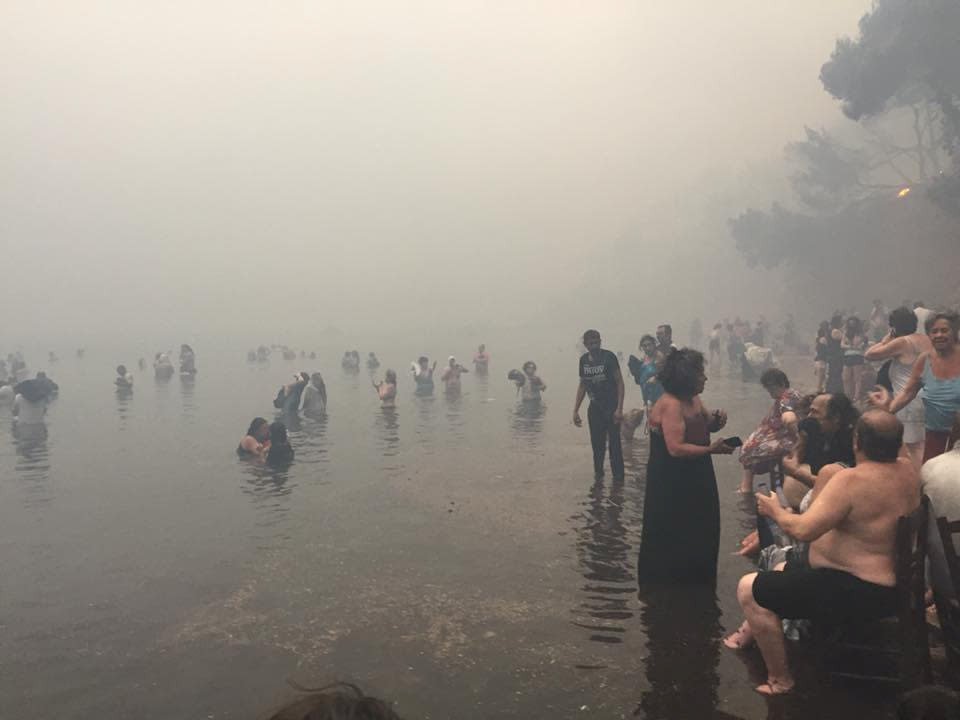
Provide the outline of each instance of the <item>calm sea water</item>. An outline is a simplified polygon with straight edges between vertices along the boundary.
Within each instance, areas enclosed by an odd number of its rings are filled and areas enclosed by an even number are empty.
[[[405,718],[541,718],[846,717],[887,707],[871,690],[809,688],[809,697],[768,703],[750,691],[762,672],[755,656],[740,657],[720,647],[719,637],[740,622],[733,591],[748,562],[729,555],[750,522],[734,493],[739,465],[730,457],[716,460],[724,519],[718,597],[681,592],[638,600],[634,573],[642,510],[646,441],[627,447],[627,481],[594,483],[587,432],[570,423],[577,357],[572,344],[535,354],[548,389],[540,412],[524,411],[505,375],[528,358],[493,344],[490,377],[465,376],[460,398],[415,398],[407,369],[416,351],[380,358],[401,374],[397,411],[381,411],[367,372],[348,376],[339,369],[339,350],[311,360],[246,363],[244,348],[216,353],[197,343],[199,374],[192,380],[155,381],[150,370],[137,372],[134,394],[120,398],[111,387],[117,358],[91,349],[83,360],[67,357],[46,369],[62,386],[43,431],[25,432],[0,411],[0,717],[129,718],[258,718],[291,694],[286,678],[311,686],[346,678],[395,703]],[[277,472],[238,460],[234,450],[252,416],[274,417],[272,397],[295,370],[322,371],[330,397],[328,418],[290,423],[296,463]],[[731,412],[729,434],[747,435],[770,404],[763,390],[712,370],[705,399]],[[631,382],[627,406],[641,402]],[[466,364],[471,344],[458,349]]]

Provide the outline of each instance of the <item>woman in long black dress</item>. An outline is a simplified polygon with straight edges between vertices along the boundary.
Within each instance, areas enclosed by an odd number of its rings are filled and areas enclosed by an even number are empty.
[[[638,582],[683,582],[715,584],[720,528],[718,493],[712,460],[712,454],[729,454],[734,450],[720,439],[710,443],[709,432],[720,430],[726,423],[726,414],[721,410],[709,411],[699,398],[706,381],[703,354],[685,347],[668,355],[658,376],[666,392],[653,407],[650,416],[650,456],[648,462],[642,535],[638,566]]]

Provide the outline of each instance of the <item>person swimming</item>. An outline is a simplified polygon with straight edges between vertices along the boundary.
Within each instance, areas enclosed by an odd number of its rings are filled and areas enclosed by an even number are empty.
[[[262,458],[264,453],[270,448],[270,430],[268,421],[264,418],[260,417],[255,417],[251,422],[245,435],[237,446],[237,454],[242,457],[253,458]]]
[[[269,425],[269,439],[270,445],[266,457],[267,464],[274,466],[282,466],[287,465],[293,461],[294,457],[294,450],[288,441],[287,430],[283,422],[275,421]]]
[[[397,377],[394,370],[389,369],[386,371],[384,381],[373,383],[373,387],[377,390],[378,396],[380,399],[382,408],[394,408],[397,389]]]

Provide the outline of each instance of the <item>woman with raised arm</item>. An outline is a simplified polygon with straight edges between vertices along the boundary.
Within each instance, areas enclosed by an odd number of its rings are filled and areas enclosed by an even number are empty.
[[[958,344],[958,331],[960,327],[960,317],[954,312],[938,312],[929,317],[926,324],[927,334],[932,346],[932,352],[921,352],[914,364],[911,373],[903,389],[893,397],[885,388],[878,388],[870,394],[871,404],[896,414],[916,398],[921,388],[925,391],[923,397],[925,429],[923,463],[945,452],[955,416],[960,409],[960,348]]]

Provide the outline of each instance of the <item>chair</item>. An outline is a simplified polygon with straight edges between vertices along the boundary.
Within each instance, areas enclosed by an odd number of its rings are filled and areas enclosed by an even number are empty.
[[[939,517],[936,521],[944,559],[949,578],[944,578],[949,587],[943,587],[944,582],[940,582],[934,565],[933,550],[931,547],[932,585],[948,663],[954,676],[960,672],[960,560],[955,549],[953,536],[960,533],[960,521],[949,522],[945,517]]]
[[[899,683],[904,691],[931,681],[930,657],[925,614],[925,563],[927,551],[928,511],[929,499],[924,495],[918,508],[898,521],[895,543],[895,567],[898,607],[896,616],[877,621],[860,623],[824,635],[821,627],[817,631],[830,675],[844,678]]]

